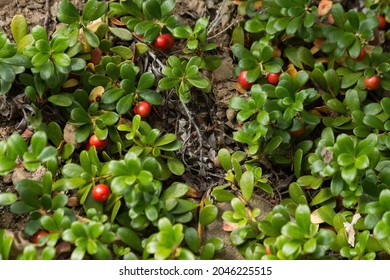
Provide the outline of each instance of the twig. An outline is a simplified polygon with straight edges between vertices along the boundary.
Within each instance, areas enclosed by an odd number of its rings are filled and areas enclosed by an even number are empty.
[[[203,159],[203,148],[202,150],[203,144],[203,139],[199,128],[193,119],[191,115],[191,113],[188,108],[184,102],[181,102],[182,105],[188,117],[190,123],[195,129],[198,135],[199,149],[200,156],[199,156],[201,164],[200,165],[199,175],[201,176],[205,176],[206,172],[205,171],[203,163],[202,165]]]
[[[234,25],[238,23],[238,22],[242,20],[241,18],[237,18],[236,20],[232,22],[225,28],[221,31],[207,38],[209,40],[213,39],[213,38],[217,37],[222,34],[224,33],[230,28]]]
[[[209,29],[207,32],[207,35],[209,35],[212,31],[219,23],[220,22],[223,15],[221,12],[225,4],[226,0],[223,0],[223,1],[220,6],[216,13],[216,17],[214,19],[210,24]]]

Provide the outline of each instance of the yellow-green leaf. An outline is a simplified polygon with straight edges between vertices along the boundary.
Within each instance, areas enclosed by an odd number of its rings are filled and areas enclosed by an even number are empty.
[[[16,15],[12,18],[11,25],[11,32],[15,42],[17,45],[21,41],[24,36],[28,34],[28,25],[26,19],[23,15],[19,14],[20,15]]]

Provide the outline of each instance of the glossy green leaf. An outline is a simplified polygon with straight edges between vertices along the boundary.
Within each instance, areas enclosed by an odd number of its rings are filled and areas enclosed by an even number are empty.
[[[178,198],[183,196],[188,192],[189,188],[186,184],[180,183],[174,183],[163,192],[162,197],[165,200],[172,198]]]
[[[98,37],[97,36],[93,31],[88,28],[84,27],[83,29],[84,35],[86,39],[86,40],[91,47],[96,48],[98,47],[100,42]]]
[[[310,206],[314,206],[322,203],[327,201],[328,200],[333,197],[333,196],[332,192],[330,188],[322,188],[313,198],[310,203]]]
[[[74,5],[71,2],[67,1],[61,1],[58,8],[57,17],[59,20],[59,21],[67,24],[71,24],[77,22],[79,22],[80,16],[78,11]]]
[[[224,170],[227,171],[231,169],[232,167],[231,161],[231,157],[229,152],[227,149],[223,148],[218,151],[218,158],[219,162]]]
[[[240,181],[239,186],[240,184],[240,189],[244,198],[248,201],[251,197],[253,193],[254,189],[254,177],[253,173],[249,171],[245,171],[242,175]]]
[[[0,193],[0,207],[3,206],[12,204],[12,203],[16,202],[17,198],[16,194],[14,193]]]
[[[55,105],[62,107],[68,107],[72,105],[73,101],[73,97],[69,94],[59,94],[55,95],[51,95],[48,99],[48,101],[49,101]]]
[[[199,215],[199,220],[200,224],[204,226],[209,224],[216,220],[218,213],[218,208],[214,205],[207,205],[202,208],[201,209]]]
[[[184,174],[185,170],[185,168],[182,162],[176,158],[168,158],[167,163],[169,170],[174,174],[178,176],[180,176]]]
[[[28,33],[28,24],[26,19],[23,14],[14,15],[11,21],[11,33],[16,44],[19,44],[23,37],[27,35]]]
[[[111,48],[111,51],[120,56],[124,59],[131,59],[133,57],[133,53],[130,48],[123,46],[116,46]]]
[[[191,250],[192,252],[197,253],[198,253],[200,244],[197,230],[191,226],[184,231],[184,239],[187,245]]]
[[[139,96],[144,100],[148,102],[149,104],[154,105],[161,105],[163,102],[163,98],[160,93],[158,93],[155,91],[147,89],[146,89],[139,91]]]

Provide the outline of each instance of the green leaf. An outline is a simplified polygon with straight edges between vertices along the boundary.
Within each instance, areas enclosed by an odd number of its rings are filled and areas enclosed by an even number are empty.
[[[123,40],[128,41],[132,40],[133,37],[131,33],[128,29],[122,28],[116,28],[110,27],[109,30],[116,36]]]
[[[0,73],[1,77],[0,79],[4,82],[6,82],[13,83],[15,79],[15,74],[14,69],[10,65],[3,63],[0,62]]]
[[[351,184],[356,178],[357,174],[357,170],[355,166],[347,166],[349,167],[344,167],[341,172],[341,175],[343,179],[347,184]]]
[[[91,123],[91,118],[90,116],[84,109],[80,108],[76,108],[71,111],[71,119],[75,121],[78,124],[86,124]]]
[[[390,190],[386,189],[384,190],[382,190],[379,197],[379,202],[381,206],[385,209],[390,210]]]
[[[85,38],[90,46],[94,48],[95,48],[99,47],[99,43],[100,43],[99,39],[95,33],[89,29],[85,27],[83,27],[83,30]]]
[[[292,200],[298,204],[307,204],[306,196],[305,195],[300,185],[296,183],[291,183],[288,190],[290,196]]]
[[[282,234],[287,236],[288,238],[295,239],[303,239],[305,235],[305,233],[302,228],[301,229],[298,225],[291,222],[288,223],[282,227],[281,232]]]
[[[38,159],[42,162],[46,162],[51,159],[54,158],[56,158],[57,154],[57,151],[55,147],[51,146],[48,146],[42,149],[40,153]]]
[[[120,56],[124,59],[131,59],[133,56],[133,54],[130,48],[123,46],[116,46],[111,48],[111,51]]]
[[[0,193],[0,207],[7,205],[13,204],[13,203],[17,201],[17,197],[15,193]],[[0,242],[2,241],[1,239]]]
[[[158,87],[162,89],[163,90],[168,90],[173,88],[177,86],[178,86],[181,81],[180,78],[174,77],[165,77],[161,79],[160,79],[158,83]]]
[[[183,196],[188,192],[189,188],[186,184],[180,183],[174,183],[164,191],[162,195],[162,199],[166,200],[172,198],[178,198]]]
[[[67,1],[61,1],[58,8],[57,17],[61,23],[62,22],[68,24],[72,24],[76,22],[79,22],[80,18],[79,12],[78,11],[74,5],[71,2]]]
[[[172,133],[168,133],[164,135],[155,142],[155,146],[158,147],[164,146],[173,142],[177,140],[176,137],[176,135]]]
[[[156,221],[158,217],[158,211],[154,205],[148,205],[145,209],[145,214],[148,220],[154,222],[152,221]]]
[[[96,0],[89,0],[85,5],[82,13],[83,21],[87,21],[88,22],[93,21],[97,19],[102,16],[105,12],[107,8],[107,4],[103,2],[99,2]]]
[[[251,19],[246,21],[244,27],[245,30],[250,33],[258,33],[266,29],[266,24],[265,22],[255,18],[256,19]],[[242,46],[244,42],[243,39],[243,32],[239,32],[242,33],[242,40],[237,41],[236,43],[242,43]],[[239,27],[239,26],[240,25],[236,26]],[[241,29],[242,31],[242,26]]]
[[[6,148],[13,150],[17,155],[22,156],[27,150],[27,144],[23,137],[16,133],[13,133],[7,140],[8,147]],[[1,158],[2,160],[5,158]]]
[[[42,131],[37,131],[39,132],[35,132],[31,140],[31,151],[33,155],[38,156],[45,147],[47,142],[47,138],[46,133],[45,133]]]
[[[303,205],[299,204],[295,212],[295,217],[297,225],[307,234],[310,233],[310,213],[311,215],[310,209],[307,205]]]
[[[124,94],[124,90],[121,88],[114,88],[114,87],[105,91],[102,97],[101,102],[104,104],[111,104],[119,100]]]
[[[389,237],[390,235],[390,227],[385,221],[381,220],[380,220],[375,227],[373,232],[375,237],[379,240],[382,240]]]
[[[364,154],[357,157],[355,161],[355,167],[358,169],[362,170],[368,168],[370,164],[370,161],[367,155]]]
[[[269,154],[276,150],[282,142],[283,138],[280,136],[276,136],[272,138],[265,147],[263,151],[264,154]]]
[[[48,35],[46,29],[41,26],[38,25],[34,27],[33,28],[31,31],[32,36],[33,35],[35,41],[42,40],[48,41]]]
[[[318,213],[321,218],[322,219],[328,224],[333,226],[333,222],[334,218],[336,215],[335,211],[330,206],[324,205],[326,206],[323,206],[318,209]]]
[[[199,220],[200,224],[204,226],[210,224],[215,220],[216,220],[218,213],[218,208],[214,205],[205,205],[200,211],[199,216]]]
[[[153,86],[155,81],[155,77],[153,73],[151,72],[146,72],[142,74],[138,82],[138,87],[137,85],[138,90],[141,90],[148,89]]]
[[[123,115],[130,111],[133,105],[133,101],[134,95],[132,94],[128,94],[130,95],[126,95],[120,98],[116,105],[116,110],[119,114]]]
[[[163,102],[163,98],[160,93],[158,93],[155,91],[147,89],[144,89],[139,92],[139,96],[150,104],[153,105],[161,105]]]
[[[242,175],[240,181],[240,189],[244,198],[248,201],[251,197],[253,193],[254,189],[254,177],[253,173],[249,171],[245,171]]]
[[[191,250],[192,252],[197,253],[198,253],[200,244],[199,239],[198,233],[196,229],[192,227],[188,227],[184,232],[184,239],[187,245]]]
[[[157,19],[161,19],[162,16],[160,3],[158,1],[154,0],[148,0],[143,3],[143,10],[145,17],[149,20]]]
[[[333,197],[333,196],[332,192],[330,188],[323,188],[315,195],[310,204],[310,206],[314,206],[322,203],[328,200]]]
[[[324,74],[325,78],[327,82],[328,88],[333,95],[336,96],[338,95],[341,83],[340,79],[336,71],[332,69],[328,69]]]
[[[390,116],[390,99],[389,97],[385,97],[383,98],[382,98],[380,103],[384,112],[386,112],[386,114]]]
[[[215,252],[215,250],[214,245],[210,243],[207,243],[202,247],[200,255],[201,260],[212,260],[214,256]]]
[[[194,77],[188,78],[187,81],[192,85],[196,87],[204,90],[210,87],[210,81],[206,78],[200,75],[196,77]]]
[[[56,94],[58,95],[53,95],[48,98],[49,99],[47,100],[55,105],[62,107],[68,107],[72,105],[73,101],[73,96],[69,94]]]
[[[237,26],[233,29],[232,36],[232,44],[239,44],[244,45],[245,41],[245,36],[244,31],[241,25],[235,25]],[[246,25],[248,21],[250,21],[249,19],[246,23]],[[249,30],[246,31],[250,32]]]
[[[38,53],[32,58],[31,62],[34,67],[38,68],[42,66],[49,60],[50,56],[50,54],[46,53]]]
[[[63,53],[68,47],[69,43],[69,39],[64,37],[54,37],[51,43],[51,47],[52,51],[59,53]],[[50,49],[49,50],[50,52]]]
[[[230,154],[228,150],[224,148],[223,148],[218,151],[218,159],[222,167],[225,171],[232,169],[231,158]]]
[[[312,238],[308,240],[304,243],[303,250],[306,252],[304,253],[310,254],[314,253],[317,247],[317,242],[315,238]]]
[[[176,158],[168,158],[167,163],[169,170],[174,174],[178,176],[180,176],[184,174],[185,170],[185,168],[182,162]]]
[[[27,35],[28,33],[28,24],[26,19],[23,14],[18,14],[13,17],[11,21],[11,32],[13,37],[16,44],[19,44],[23,37]]]
[[[90,76],[88,80],[89,84],[93,85],[94,86],[106,86],[111,80],[110,78],[104,75],[95,74],[95,75]]]
[[[188,200],[182,199],[177,199],[178,202],[176,206],[170,213],[173,214],[183,214],[191,211],[198,207],[198,204],[194,202]]]
[[[221,202],[230,202],[234,197],[235,199],[235,195],[230,192],[226,190],[214,189],[211,194],[211,195],[215,197],[216,201]]]

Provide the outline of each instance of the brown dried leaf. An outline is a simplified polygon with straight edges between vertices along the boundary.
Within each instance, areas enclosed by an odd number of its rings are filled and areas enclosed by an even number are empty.
[[[237,228],[238,228],[238,224],[226,221],[223,221],[223,230],[227,232],[230,232]]]
[[[328,0],[321,0],[318,6],[318,13],[320,17],[324,16],[331,10],[333,3],[332,1]]]

